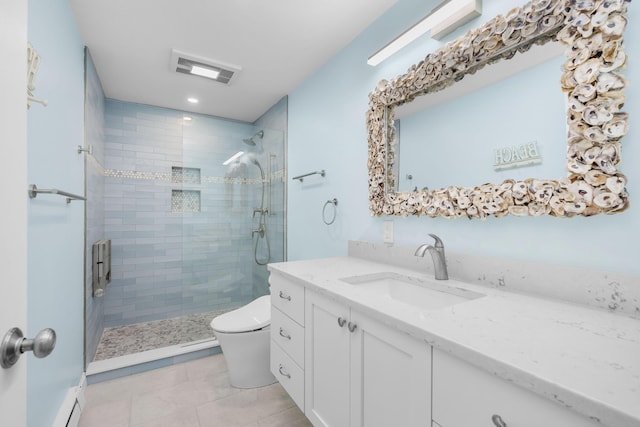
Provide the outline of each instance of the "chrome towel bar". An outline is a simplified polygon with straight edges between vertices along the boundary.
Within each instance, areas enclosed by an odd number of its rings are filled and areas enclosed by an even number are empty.
[[[28,188],[28,193],[30,198],[36,198],[38,193],[55,194],[67,197],[67,203],[69,203],[73,200],[86,200],[86,198],[82,196],[77,195],[56,189],[38,189],[35,184],[31,184]]]
[[[300,182],[302,182],[304,177],[305,177],[317,174],[321,175],[323,178],[325,175],[325,170],[320,170],[322,171],[316,171],[301,175],[291,178],[294,180],[300,180]]]

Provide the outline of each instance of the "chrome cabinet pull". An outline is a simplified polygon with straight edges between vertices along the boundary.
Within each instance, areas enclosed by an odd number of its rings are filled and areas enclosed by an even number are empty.
[[[347,322],[346,319],[345,319],[341,317],[340,316],[337,320],[339,327],[343,327],[346,323]]]
[[[289,340],[293,339],[292,338],[291,335],[287,334],[281,326],[279,330],[279,335]]]
[[[7,369],[14,365],[22,354],[28,351],[32,351],[37,358],[43,358],[48,356],[54,349],[56,342],[56,334],[54,330],[49,328],[41,330],[34,339],[30,339],[24,338],[22,331],[18,328],[11,328],[5,335],[0,346],[0,367]]]
[[[281,290],[279,293],[279,297],[288,301],[291,301],[291,296],[284,294]]]
[[[348,324],[348,328],[351,333],[352,333],[356,330],[357,326],[357,324],[350,322]]]
[[[281,375],[290,379],[291,377],[291,375],[285,371],[283,366],[280,363],[279,368],[279,372]]]
[[[497,427],[507,427],[507,425],[502,419],[499,415],[496,414],[491,417],[493,424]]]

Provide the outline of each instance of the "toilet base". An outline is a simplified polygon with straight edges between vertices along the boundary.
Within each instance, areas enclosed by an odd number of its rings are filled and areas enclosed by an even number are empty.
[[[227,364],[230,382],[233,387],[246,389],[261,387],[272,384],[277,381],[275,377],[270,371],[270,326],[257,331],[238,333],[231,333],[215,332]]]

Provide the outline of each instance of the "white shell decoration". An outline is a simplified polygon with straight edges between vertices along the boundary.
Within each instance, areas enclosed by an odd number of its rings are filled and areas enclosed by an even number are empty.
[[[559,217],[588,216],[603,213],[610,214],[624,211],[628,206],[627,179],[619,170],[621,140],[628,130],[628,114],[621,111],[625,99],[623,91],[628,82],[618,72],[626,63],[622,37],[627,21],[626,7],[629,0],[534,0],[499,16],[446,45],[392,80],[381,80],[369,96],[369,109],[366,115],[369,151],[369,204],[371,215],[425,215],[430,217],[471,218],[501,217],[505,215],[524,216],[554,215]],[[394,119],[394,108],[419,96],[444,89],[487,65],[526,51],[534,44],[542,44],[555,38],[565,44],[566,61],[559,82],[568,99],[567,169],[570,175],[558,180],[529,179],[522,181],[506,180],[498,184],[487,183],[476,187],[449,187],[432,190],[427,189],[395,193],[386,189],[395,188],[395,177],[392,171],[395,158],[394,146],[385,141],[394,141],[395,129],[388,125]]]

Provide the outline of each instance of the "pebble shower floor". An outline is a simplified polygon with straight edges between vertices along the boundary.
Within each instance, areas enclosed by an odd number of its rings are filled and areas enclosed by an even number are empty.
[[[214,333],[210,326],[211,319],[232,309],[189,315],[173,318],[115,327],[105,329],[100,340],[94,361],[104,360],[174,345],[214,338]]]

